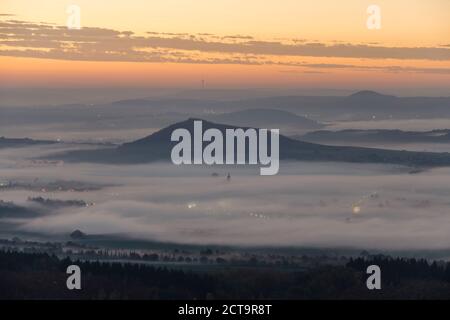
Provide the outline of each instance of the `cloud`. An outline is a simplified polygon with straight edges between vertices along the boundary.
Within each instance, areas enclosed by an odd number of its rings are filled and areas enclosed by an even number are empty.
[[[80,30],[69,30],[64,26],[13,20],[0,21],[0,55],[71,60],[106,61],[167,62],[193,63],[240,64],[260,65],[267,64],[276,64],[315,68],[347,68],[356,69],[365,67],[326,64],[320,65],[311,65],[286,62],[286,58],[311,57],[363,58],[372,59],[414,59],[444,61],[450,60],[450,48],[440,46],[434,47],[389,47],[373,44],[357,44],[333,42],[329,44],[316,41],[310,42],[292,39],[284,41],[256,40],[250,36],[240,35],[219,36],[204,33],[200,34],[148,32],[145,36],[137,35],[130,31],[121,31],[105,28],[85,27]],[[391,71],[404,71],[448,74],[448,69],[434,69],[430,68],[405,70],[398,67],[392,67]]]
[[[435,67],[431,68],[423,67],[420,68],[416,67],[387,66],[371,66],[361,65],[339,64],[315,63],[291,63],[292,66],[296,66],[308,68],[319,69],[346,69],[362,71],[375,71],[395,73],[417,73],[440,74],[450,74],[450,68],[443,68]],[[286,69],[285,73],[303,73],[309,71],[287,70]]]

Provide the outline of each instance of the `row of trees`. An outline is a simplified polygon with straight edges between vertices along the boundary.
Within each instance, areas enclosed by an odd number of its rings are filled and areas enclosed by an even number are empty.
[[[312,268],[302,272],[285,270],[275,267],[240,267],[198,272],[157,267],[141,264],[74,261],[67,259],[59,259],[55,256],[43,253],[29,254],[17,252],[0,252],[0,299],[192,299],[419,299],[450,299],[450,264],[429,263],[425,260],[405,259],[394,259],[387,257],[351,259],[346,266],[323,266]],[[382,290],[371,291],[366,288],[366,267],[371,264],[380,265],[382,272]],[[69,291],[66,287],[66,267],[72,264],[78,265],[82,271],[82,290]]]

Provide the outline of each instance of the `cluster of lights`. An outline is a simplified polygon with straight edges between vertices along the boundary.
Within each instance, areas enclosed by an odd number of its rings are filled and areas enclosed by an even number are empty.
[[[192,209],[197,207],[197,204],[192,202],[193,203],[188,203],[187,207],[188,209]]]

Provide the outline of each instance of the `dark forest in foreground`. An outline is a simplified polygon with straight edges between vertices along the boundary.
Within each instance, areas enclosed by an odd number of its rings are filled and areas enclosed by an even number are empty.
[[[366,259],[352,259],[343,267],[329,266],[317,267],[304,272],[284,271],[274,269],[242,268],[232,268],[224,270],[198,273],[136,264],[130,264],[71,261],[67,258],[62,260],[47,254],[29,254],[14,252],[0,252],[0,299],[450,299],[450,263],[444,264],[430,263],[425,260],[407,259],[395,259],[383,256]],[[378,264],[382,271],[382,291],[369,291],[366,287],[366,267],[371,264]],[[69,291],[66,287],[66,267],[71,264],[78,264],[82,271],[82,290]]]

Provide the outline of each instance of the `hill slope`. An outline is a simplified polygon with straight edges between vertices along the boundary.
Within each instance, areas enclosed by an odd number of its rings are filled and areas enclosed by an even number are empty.
[[[327,161],[369,163],[384,163],[414,166],[450,166],[450,153],[411,152],[357,147],[335,146],[328,146],[296,140],[280,135],[280,159],[298,161]],[[146,163],[158,161],[169,161],[172,148],[176,143],[169,140],[174,129],[184,128],[190,131],[193,136],[194,118],[171,125],[151,135],[133,142],[126,143],[116,148],[112,148],[93,150],[74,151],[63,154],[55,155],[51,157],[71,162],[89,162],[122,164],[133,163]],[[203,130],[217,127],[223,134],[226,129],[235,129],[236,127],[229,125],[217,124],[203,120]]]

